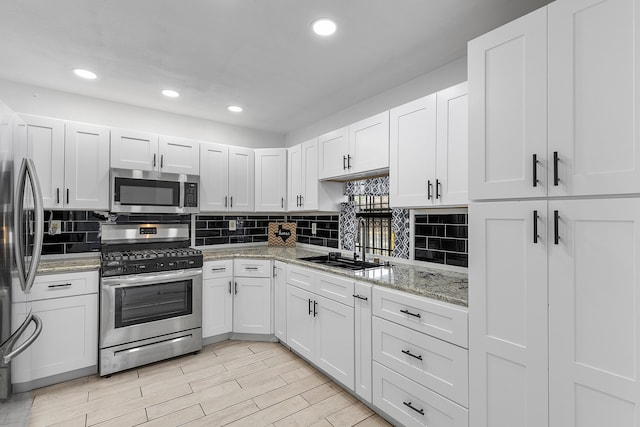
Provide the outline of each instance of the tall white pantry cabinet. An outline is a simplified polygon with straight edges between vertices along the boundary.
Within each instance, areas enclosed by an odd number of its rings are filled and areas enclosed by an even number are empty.
[[[526,426],[585,427],[605,426],[637,427],[640,423],[640,282],[637,255],[640,251],[640,147],[638,105],[640,98],[640,4],[633,0],[560,0],[469,42],[469,178],[469,244],[470,424],[474,427]]]

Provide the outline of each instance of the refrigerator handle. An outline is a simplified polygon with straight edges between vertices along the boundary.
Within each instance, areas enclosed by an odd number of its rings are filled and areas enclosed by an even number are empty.
[[[27,316],[27,318],[20,327],[0,348],[0,355],[3,359],[0,359],[0,366],[5,366],[9,364],[11,360],[28,348],[38,337],[42,331],[42,321],[39,316],[35,315],[30,311]],[[18,340],[32,321],[35,323],[35,329],[31,336],[24,341],[18,348],[12,349],[13,346]]]
[[[38,266],[41,256],[44,232],[44,216],[42,192],[35,168],[35,165],[32,159],[24,158],[21,165],[18,180],[15,201],[14,221],[15,227],[18,237],[14,246],[16,259],[16,264],[21,287],[25,293],[29,293],[34,282]],[[24,209],[24,198],[27,175],[28,175],[34,198],[35,227],[32,259],[30,264],[28,273],[25,275],[24,259],[25,255],[24,250],[24,229],[22,221],[22,216]]]

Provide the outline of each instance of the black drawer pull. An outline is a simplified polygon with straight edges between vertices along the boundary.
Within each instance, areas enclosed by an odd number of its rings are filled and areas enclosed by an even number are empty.
[[[422,409],[418,409],[413,406],[412,406],[411,402],[404,402],[403,400],[403,404],[406,406],[407,406],[413,410],[421,414],[422,415],[424,415],[424,410]]]
[[[559,212],[558,210],[554,210],[554,244],[558,246],[560,238],[559,233]]]
[[[245,270],[251,270],[253,271],[258,270],[258,267],[245,267]]]
[[[354,297],[361,300],[367,301],[369,299],[366,297],[364,297],[360,295],[354,294],[353,297]]]
[[[538,237],[539,239],[538,230],[538,211],[534,209],[533,214],[533,242],[534,244],[538,243]]]
[[[558,174],[558,168],[559,158],[558,153],[556,150],[553,154],[554,170],[554,186],[558,186],[560,180]]]
[[[220,267],[218,268],[211,268],[211,271],[226,271],[226,267]]]
[[[419,313],[416,314],[416,313],[409,312],[408,310],[404,309],[402,310],[400,310],[400,312],[414,317],[421,318],[421,314]]]
[[[48,288],[57,288],[68,287],[72,286],[72,283],[67,283],[63,284],[56,284],[48,285]]]
[[[409,350],[401,350],[402,352],[403,353],[407,355],[417,359],[419,360],[423,360],[422,356],[420,355],[416,355],[412,354]]]
[[[538,181],[539,183],[537,176],[537,164],[538,166],[537,154],[533,154],[533,183],[532,181],[533,187],[537,187]]]

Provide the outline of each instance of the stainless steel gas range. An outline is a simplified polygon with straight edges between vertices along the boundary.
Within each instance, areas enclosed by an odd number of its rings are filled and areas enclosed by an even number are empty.
[[[99,368],[101,376],[176,356],[199,351],[202,347],[201,321],[202,317],[202,265],[203,259],[201,251],[189,248],[189,230],[187,224],[103,224],[102,229],[101,245],[102,255],[101,266]]]

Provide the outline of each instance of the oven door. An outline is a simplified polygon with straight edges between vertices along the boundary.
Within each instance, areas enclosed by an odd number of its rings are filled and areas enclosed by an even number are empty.
[[[189,269],[160,273],[141,274],[102,278],[101,291],[101,300],[100,349],[108,347],[201,327],[202,311],[202,269]]]

